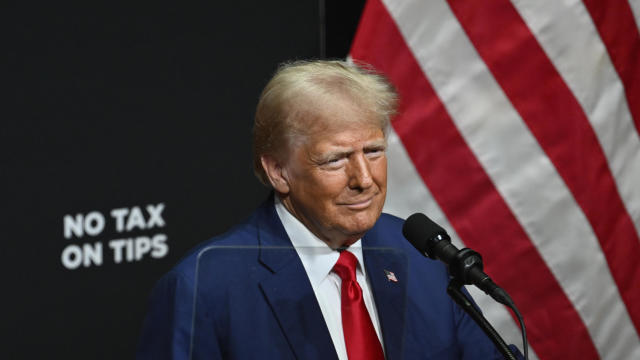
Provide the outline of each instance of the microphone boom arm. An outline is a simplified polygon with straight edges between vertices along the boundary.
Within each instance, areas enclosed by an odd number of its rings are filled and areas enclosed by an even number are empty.
[[[511,351],[505,342],[498,333],[486,319],[478,309],[474,306],[469,298],[460,290],[463,284],[459,282],[454,276],[447,287],[447,292],[452,299],[466,312],[467,312],[494,344],[496,347],[505,358],[511,360],[516,360],[515,356]]]

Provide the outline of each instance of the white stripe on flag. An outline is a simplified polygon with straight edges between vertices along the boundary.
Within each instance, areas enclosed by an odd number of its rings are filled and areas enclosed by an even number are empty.
[[[616,287],[598,242],[585,217],[553,166],[502,92],[478,55],[446,3],[442,1],[414,2],[410,4],[397,0],[389,0],[385,3],[425,73],[472,150],[527,233],[582,318],[601,356],[615,352],[619,357],[628,358],[640,354],[640,342]]]
[[[460,239],[417,172],[395,131],[391,129],[388,138],[388,181],[387,200],[383,211],[405,218],[414,213],[419,212],[423,213],[444,228],[452,238],[452,243],[461,248],[465,246]],[[520,330],[504,306],[499,304],[475,287],[467,287],[472,296],[482,310],[484,315],[489,321],[500,333],[506,343],[515,345],[522,350],[522,342]],[[539,359],[533,349],[529,347],[530,360]]]

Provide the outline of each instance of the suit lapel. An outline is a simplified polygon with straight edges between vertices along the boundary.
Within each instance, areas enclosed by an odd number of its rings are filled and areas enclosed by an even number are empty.
[[[337,359],[337,355],[327,327],[316,298],[303,266],[284,229],[276,213],[271,200],[264,208],[259,224],[260,262],[271,271],[272,275],[260,281],[260,286],[286,337],[297,359]]]
[[[403,344],[406,309],[406,296],[408,275],[407,268],[407,259],[405,253],[387,246],[373,232],[366,235],[363,241],[363,255],[368,278],[372,288],[382,332],[387,360],[403,359]],[[394,276],[397,281],[393,281]]]

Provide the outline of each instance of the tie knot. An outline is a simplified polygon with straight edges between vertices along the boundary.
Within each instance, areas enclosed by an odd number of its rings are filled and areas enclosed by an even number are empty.
[[[333,269],[343,281],[348,281],[350,280],[355,281],[356,277],[355,272],[358,261],[355,255],[346,250],[345,250],[340,253],[340,257],[334,266]]]

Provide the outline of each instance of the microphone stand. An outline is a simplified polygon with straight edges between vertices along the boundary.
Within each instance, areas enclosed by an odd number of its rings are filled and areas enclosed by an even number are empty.
[[[477,308],[473,305],[471,301],[461,290],[463,283],[459,282],[456,277],[453,276],[447,288],[447,292],[452,299],[464,310],[468,313],[495,345],[502,355],[507,359],[512,360],[516,360],[516,358],[507,345],[497,332]]]

